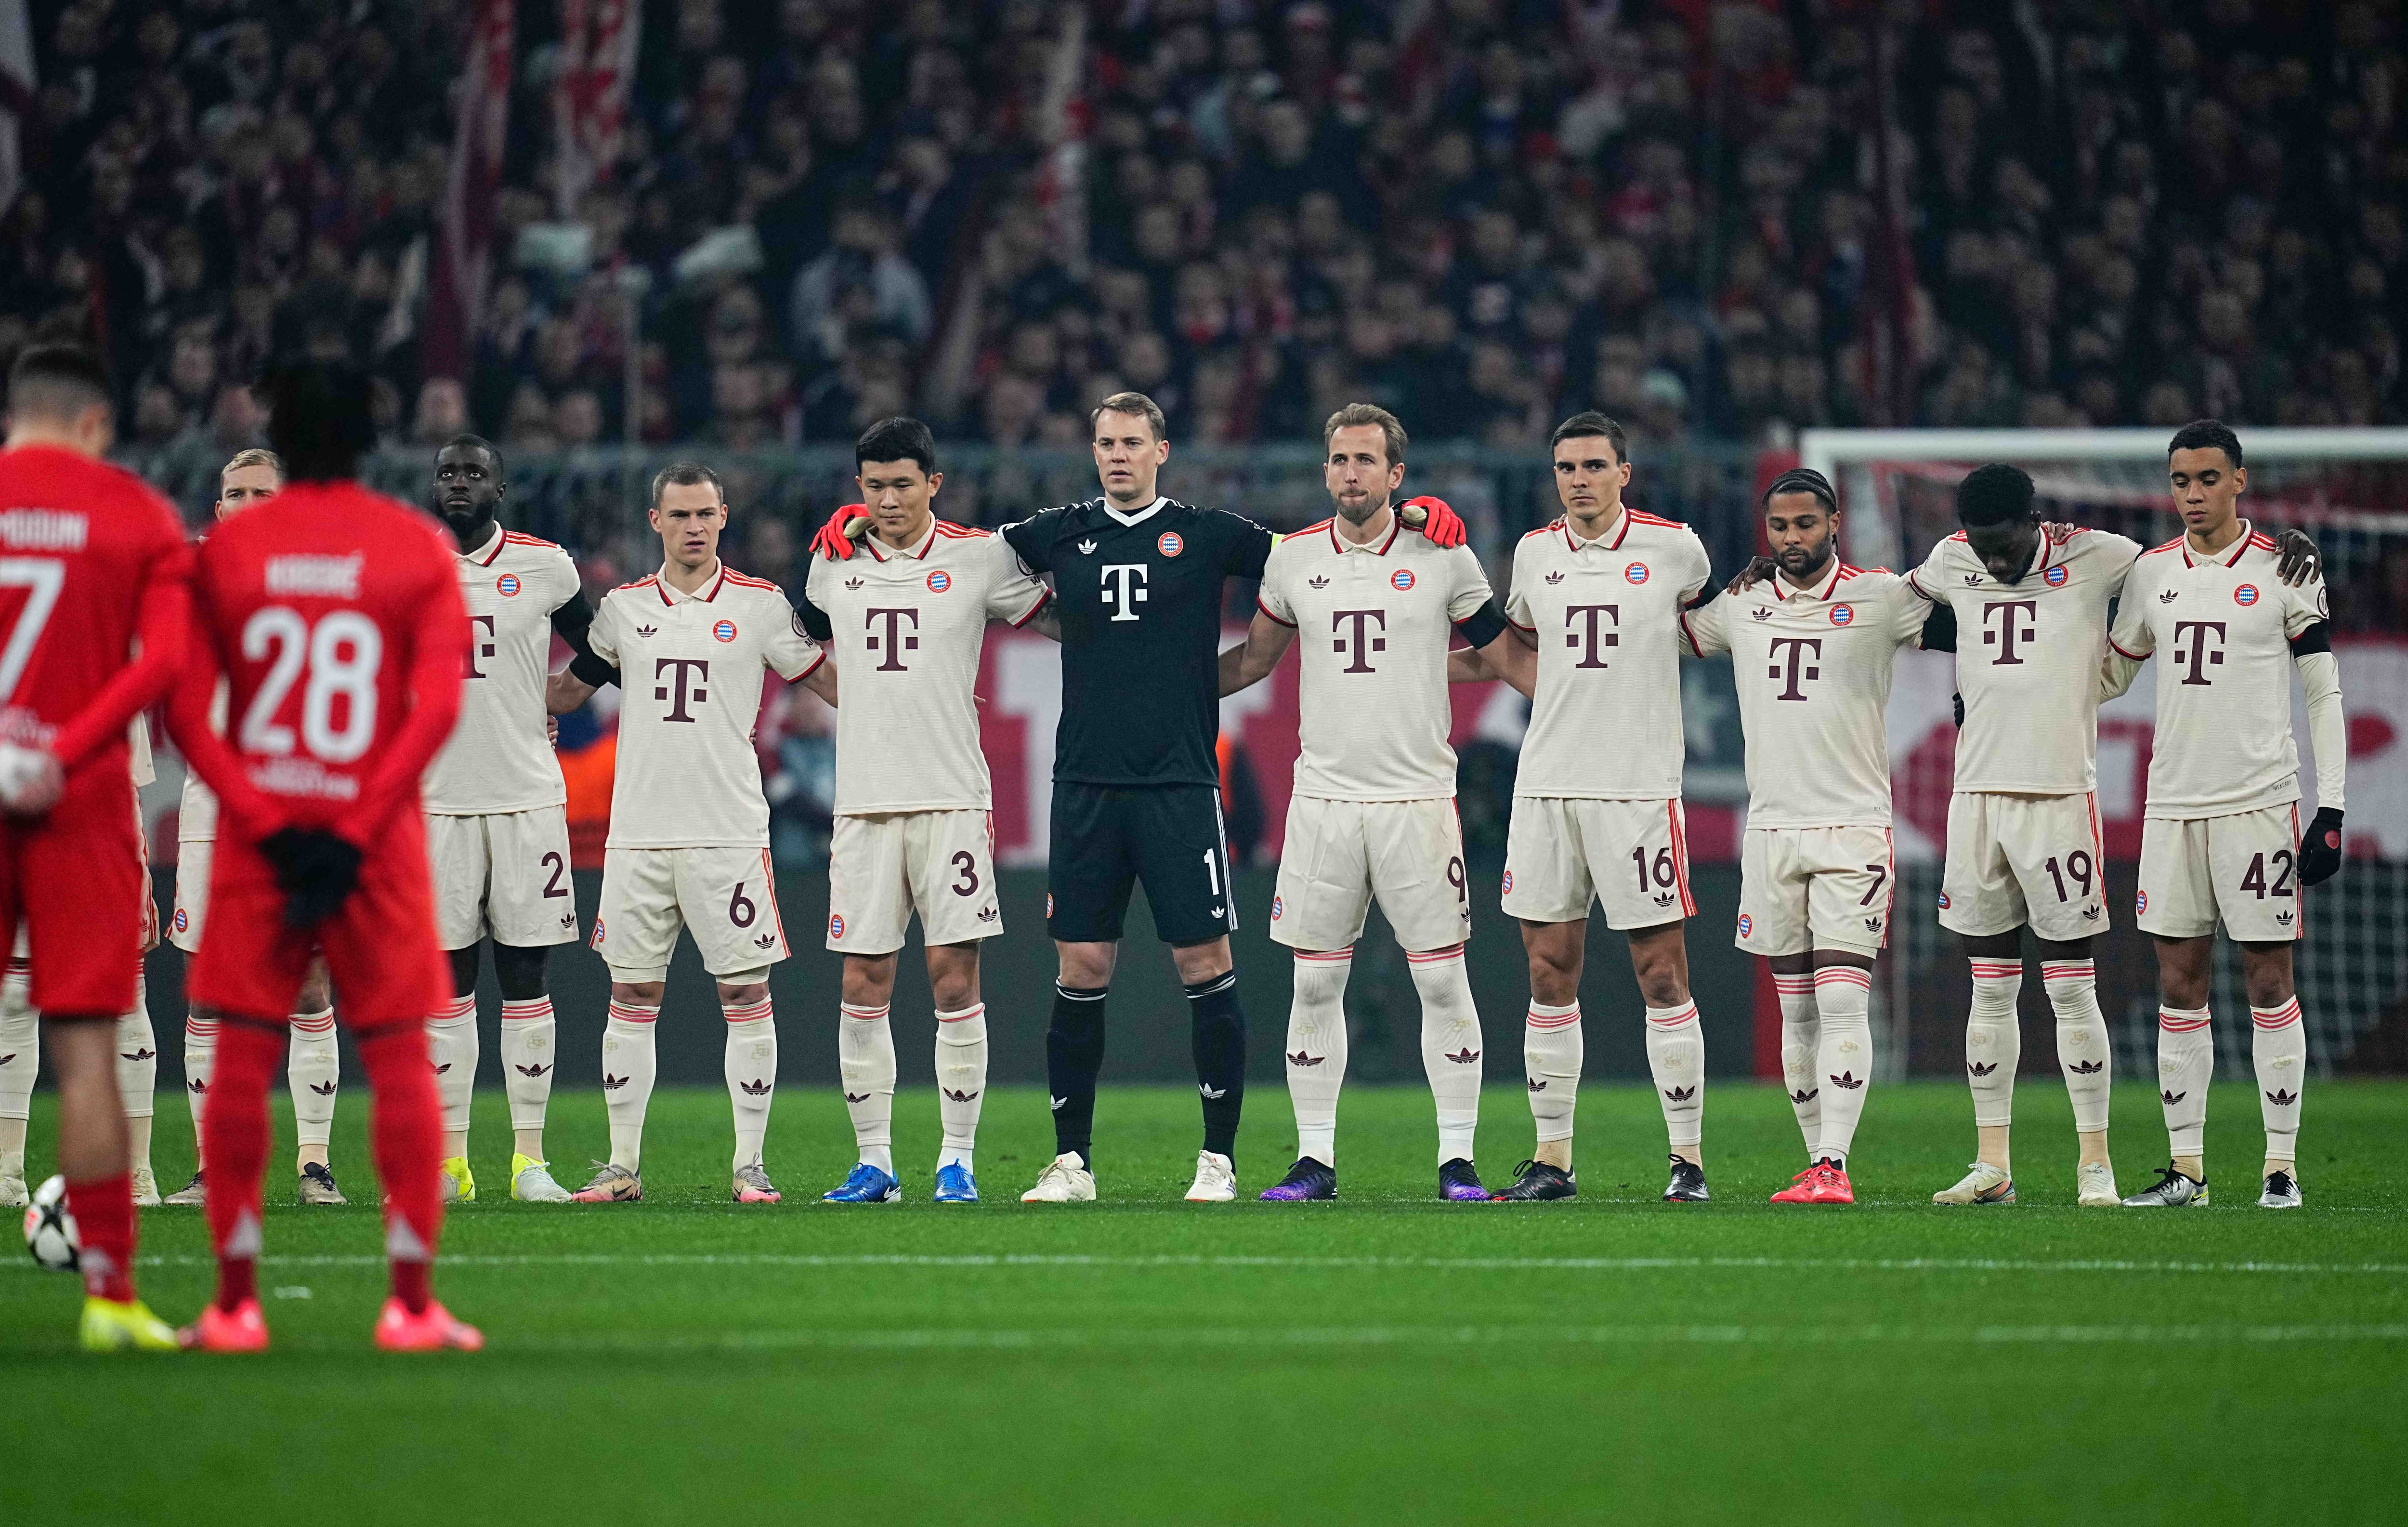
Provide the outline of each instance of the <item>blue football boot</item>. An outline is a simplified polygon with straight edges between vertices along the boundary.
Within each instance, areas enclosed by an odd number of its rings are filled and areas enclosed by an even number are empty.
[[[840,1186],[823,1195],[821,1203],[851,1204],[896,1203],[901,1199],[899,1184],[895,1176],[865,1162],[856,1164]]]
[[[968,1168],[959,1163],[951,1163],[939,1168],[936,1174],[933,1201],[939,1203],[975,1203],[981,1200],[974,1176]]]

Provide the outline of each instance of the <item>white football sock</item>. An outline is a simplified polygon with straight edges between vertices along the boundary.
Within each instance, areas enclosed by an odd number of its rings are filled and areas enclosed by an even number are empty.
[[[200,1161],[199,1151],[208,1088],[212,1076],[218,1036],[218,1022],[189,1012],[184,1026],[183,1067],[186,1078],[185,1086],[194,1129],[196,1162]]]
[[[2044,989],[2057,1019],[2057,1054],[2064,1074],[2078,1132],[2095,1132],[2108,1128],[2112,1067],[2107,1029],[2096,998],[2094,960],[2086,959],[2043,961]]]
[[[1333,1167],[1337,1105],[1349,1057],[1348,1036],[1342,997],[1351,972],[1352,947],[1331,952],[1296,951],[1292,1000],[1284,1062],[1297,1129],[1297,1155]]]
[[[1482,1082],[1484,1044],[1462,944],[1445,950],[1408,954],[1409,968],[1422,1004],[1421,1050],[1436,1109],[1439,1163],[1473,1158]]]
[[[1862,1112],[1871,1068],[1871,1038],[1869,1017],[1870,971],[1856,966],[1838,965],[1819,968],[1813,976],[1819,1024],[1814,1079],[1822,1090],[1821,1133],[1818,1156],[1844,1167]]]
[[[426,1021],[429,1058],[435,1069],[445,1138],[444,1154],[447,1159],[464,1155],[480,1054],[475,995],[469,994],[453,998]]]
[[[1778,999],[1781,1020],[1780,1058],[1785,1088],[1801,1132],[1810,1164],[1819,1159],[1821,1106],[1820,1081],[1816,1071],[1817,1009],[1813,973],[1773,973],[1771,977]]]
[[[1704,1047],[1696,1005],[1692,1000],[1671,1008],[1646,1008],[1646,1053],[1667,1129],[1668,1144],[1674,1151],[1701,1145],[1703,1066]]]
[[[1526,1073],[1537,1142],[1566,1141],[1573,1137],[1576,1100],[1584,1050],[1580,1004],[1576,1001],[1558,1007],[1533,1001],[1526,1010],[1525,1039]]]
[[[2214,1050],[2210,1009],[2180,1010],[2160,1005],[2157,1062],[2161,1102],[2172,1156],[2203,1158],[2203,1139],[2208,1092],[2214,1067]]]
[[[988,1040],[983,1002],[960,1010],[937,1012],[934,1062],[940,1091],[939,1107],[942,1140],[937,1168],[958,1164],[966,1170],[974,1170],[973,1156],[988,1067]]]
[[[500,1017],[499,1044],[506,1090],[513,1131],[541,1131],[545,1124],[550,1095],[556,1072],[556,1016],[549,995],[502,1002]]]
[[[339,1081],[340,1061],[334,1012],[331,1007],[314,1012],[293,1014],[288,1048],[288,1085],[294,1105],[296,1126],[296,1144],[304,1149],[315,1145],[322,1154],[330,1143]]]
[[[2020,962],[1983,958],[1971,959],[1972,993],[1966,1037],[1967,1071],[1977,1127],[2011,1126],[2015,1078],[2020,1055],[2020,1030],[2017,1004],[2024,971]]]
[[[754,1003],[723,1009],[727,1023],[723,1066],[733,1114],[735,1143],[732,1167],[761,1166],[777,1076],[778,1048],[772,1001],[766,996]]]
[[[895,1175],[892,1149],[892,1105],[897,1066],[890,1024],[891,1004],[869,1007],[839,1004],[838,1051],[841,1087],[855,1134],[858,1160]]]
[[[2297,1163],[2296,1145],[2308,1051],[2300,1007],[2296,997],[2277,1008],[2253,1008],[2253,1059],[2267,1141],[2266,1158]]]
[[[20,960],[11,959],[0,983],[0,1175],[22,1176],[30,1102],[38,1070],[39,1019],[29,1001],[29,972]]]
[[[602,1048],[602,1072],[610,1145],[610,1163],[639,1173],[644,1122],[657,1071],[654,1030],[659,1008],[614,1000],[609,1003]]]
[[[134,1005],[119,1018],[116,1030],[116,1077],[128,1127],[130,1170],[149,1171],[155,1097],[157,1060],[155,1034],[148,1011],[146,976],[137,971]]]

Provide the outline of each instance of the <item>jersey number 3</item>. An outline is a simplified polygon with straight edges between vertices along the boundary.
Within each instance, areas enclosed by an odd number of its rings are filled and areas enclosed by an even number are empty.
[[[252,662],[273,661],[239,724],[239,742],[244,750],[259,756],[284,756],[295,751],[295,729],[277,720],[296,683],[303,686],[299,742],[313,757],[334,764],[353,762],[365,754],[375,737],[382,636],[376,623],[358,611],[337,610],[325,614],[313,627],[289,606],[266,606],[252,613],[240,634],[241,656]]]

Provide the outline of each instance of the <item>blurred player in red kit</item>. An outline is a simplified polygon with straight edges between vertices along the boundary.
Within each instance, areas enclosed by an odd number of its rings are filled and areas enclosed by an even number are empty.
[[[125,1117],[116,1081],[116,1019],[133,1004],[149,889],[137,852],[126,724],[171,684],[185,652],[189,554],[174,511],[138,479],[100,460],[114,438],[108,379],[98,358],[78,346],[34,345],[10,367],[6,449],[0,456],[0,944],[9,943],[22,917],[30,935],[31,1001],[43,1015],[59,1073],[61,1167],[80,1234],[86,1297],[79,1336],[88,1350],[173,1349],[175,1334],[136,1298],[131,1274],[136,1234]]]
[[[288,467],[283,494],[218,527],[197,552],[193,573],[193,655],[170,712],[176,740],[222,801],[208,920],[188,978],[191,1000],[219,1021],[219,1049],[204,1137],[208,1225],[221,1269],[218,1295],[185,1334],[188,1344],[214,1350],[262,1350],[268,1337],[255,1292],[268,1086],[313,948],[322,949],[373,1092],[372,1146],[384,1188],[393,1291],[375,1327],[376,1345],[391,1350],[476,1349],[483,1338],[433,1300],[428,1280],[439,1227],[440,1118],[423,1021],[450,992],[436,929],[418,781],[452,729],[460,705],[466,623],[450,542],[425,515],[353,482],[358,456],[374,441],[366,378],[344,367],[309,365],[272,371],[260,387],[271,409],[269,440]],[[221,672],[229,684],[226,736],[208,727],[209,701]]]

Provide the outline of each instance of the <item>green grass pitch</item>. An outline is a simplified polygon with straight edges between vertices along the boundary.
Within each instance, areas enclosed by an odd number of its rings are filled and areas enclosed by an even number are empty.
[[[1860,1136],[1855,1209],[1770,1208],[1802,1152],[1777,1089],[1720,1084],[1707,1112],[1712,1205],[1664,1205],[1660,1121],[1643,1088],[1592,1085],[1582,1099],[1581,1200],[1549,1206],[1439,1204],[1426,1094],[1409,1088],[1354,1090],[1342,1101],[1339,1204],[1188,1206],[1197,1109],[1185,1089],[1107,1088],[1097,1114],[1102,1204],[1043,1209],[1016,1202],[1051,1150],[1041,1094],[998,1089],[982,1131],[980,1206],[929,1205],[934,1100],[908,1092],[897,1104],[907,1204],[842,1210],[812,1203],[852,1159],[837,1101],[797,1089],[779,1108],[768,1161],[788,1203],[742,1210],[726,1202],[726,1102],[716,1089],[656,1096],[641,1207],[545,1209],[508,1203],[503,1100],[480,1097],[475,1157],[485,1199],[450,1217],[437,1290],[490,1337],[480,1357],[383,1358],[366,1341],[383,1285],[360,1087],[346,1087],[336,1151],[351,1210],[272,1209],[262,1280],[277,1348],[264,1359],[86,1358],[71,1348],[77,1287],[10,1251],[0,1272],[0,1387],[11,1412],[0,1455],[0,1520],[355,1523],[884,1521],[2398,1521],[2408,1438],[2408,1201],[2398,1160],[2408,1084],[2319,1083],[2309,1097],[2303,1212],[2255,1209],[2261,1134],[2248,1087],[2218,1086],[2210,1116],[2214,1209],[2152,1215],[2072,1208],[2072,1137],[2062,1088],[2028,1078],[2019,1098],[2018,1206],[1942,1211],[1928,1197],[1960,1173],[1971,1136],[1961,1086],[1880,1085]],[[144,1293],[169,1318],[189,1318],[211,1283],[198,1211],[144,1215]],[[1277,1178],[1294,1144],[1285,1097],[1257,1086],[1239,1160],[1250,1194]],[[2157,1100],[2138,1085],[2118,1090],[2120,1179],[2137,1189],[2164,1149]],[[1500,1181],[1530,1139],[1524,1100],[1510,1088],[1486,1096],[1482,1168]],[[563,1092],[553,1108],[560,1175],[603,1145],[599,1094]],[[190,1168],[183,1109],[163,1099],[156,1164],[171,1186]],[[37,1111],[32,1166],[46,1173],[51,1120]]]

